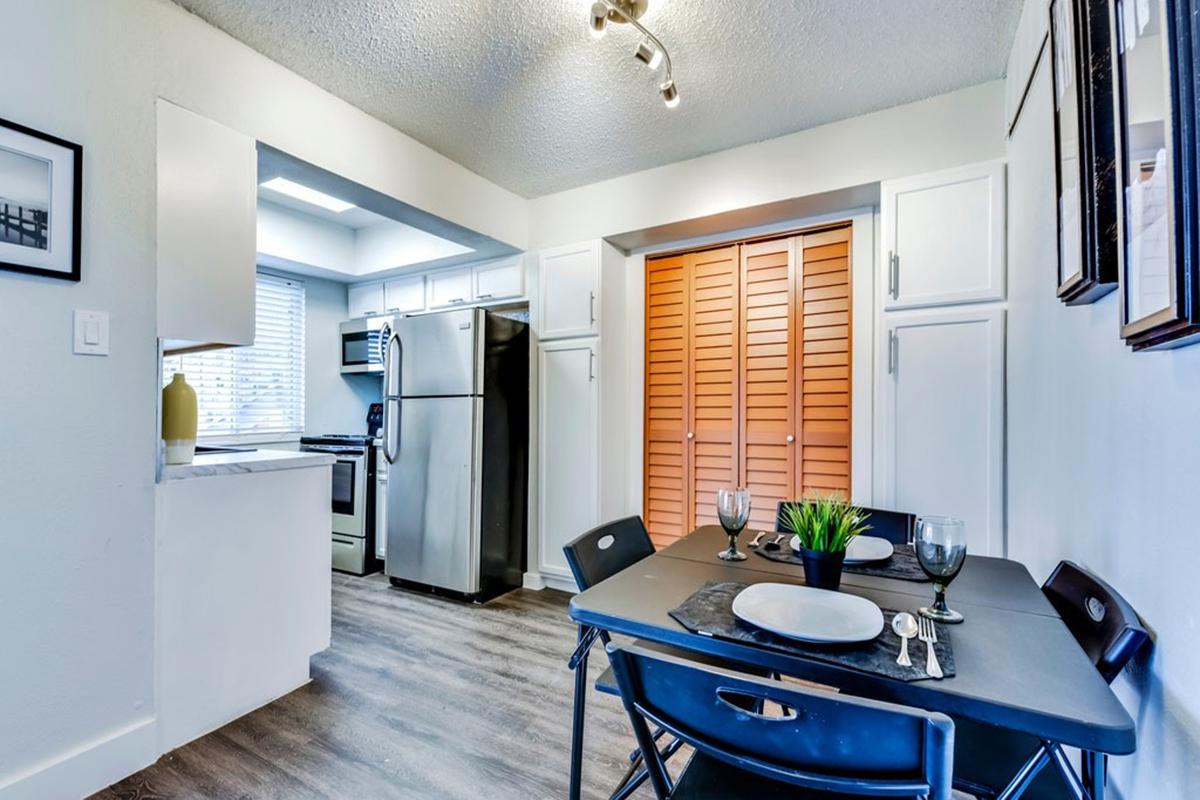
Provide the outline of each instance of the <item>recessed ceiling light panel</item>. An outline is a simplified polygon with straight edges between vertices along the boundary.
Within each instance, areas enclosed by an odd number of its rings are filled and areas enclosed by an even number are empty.
[[[339,199],[332,196],[282,177],[277,177],[259,184],[261,187],[271,190],[336,213],[340,213],[355,208],[354,204]]]

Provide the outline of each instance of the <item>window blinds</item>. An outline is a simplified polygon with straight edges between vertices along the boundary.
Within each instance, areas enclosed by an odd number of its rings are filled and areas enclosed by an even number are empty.
[[[302,432],[304,425],[305,291],[301,281],[260,273],[256,277],[256,334],[253,346],[171,356],[163,359],[163,383],[169,382],[175,372],[182,372],[197,394],[199,415],[198,432],[199,437],[295,435]]]

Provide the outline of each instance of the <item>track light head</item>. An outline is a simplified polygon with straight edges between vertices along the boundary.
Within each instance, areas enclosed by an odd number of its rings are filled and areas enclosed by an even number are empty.
[[[604,2],[598,2],[593,3],[590,14],[590,31],[593,37],[597,39],[602,38],[606,31],[610,9]]]
[[[663,56],[661,50],[647,42],[644,41],[639,44],[634,57],[646,65],[652,70],[657,69],[662,61]]]
[[[664,102],[667,108],[674,108],[678,106],[680,101],[679,94],[673,79],[661,85],[660,92]]]

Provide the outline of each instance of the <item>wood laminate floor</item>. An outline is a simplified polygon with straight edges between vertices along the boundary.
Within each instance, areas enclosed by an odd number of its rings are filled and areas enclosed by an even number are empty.
[[[498,800],[566,797],[572,675],[565,663],[574,645],[575,630],[567,618],[567,594],[519,590],[481,607],[391,588],[382,576],[359,578],[334,574],[332,647],[312,660],[312,683],[161,758],[157,763],[99,793],[92,800],[344,798],[358,800]],[[605,799],[622,774],[634,742],[618,700],[592,692],[589,699],[583,796]],[[606,661],[598,649],[590,663],[594,678]],[[645,786],[635,797],[648,799],[653,793]]]

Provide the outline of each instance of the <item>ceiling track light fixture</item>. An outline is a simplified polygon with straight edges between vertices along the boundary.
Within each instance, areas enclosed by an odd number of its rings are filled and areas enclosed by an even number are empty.
[[[590,30],[594,38],[600,39],[605,33],[610,22],[629,24],[640,32],[645,38],[638,46],[634,54],[635,58],[653,70],[664,64],[664,82],[660,84],[660,94],[667,108],[675,108],[679,103],[679,93],[673,78],[671,59],[666,49],[658,38],[637,20],[646,12],[649,0],[595,0],[590,13]]]

